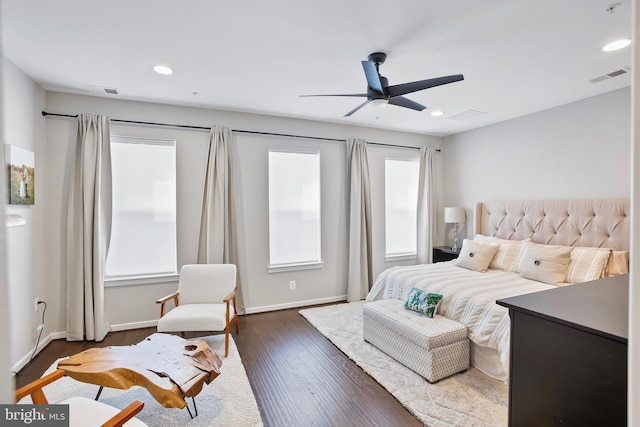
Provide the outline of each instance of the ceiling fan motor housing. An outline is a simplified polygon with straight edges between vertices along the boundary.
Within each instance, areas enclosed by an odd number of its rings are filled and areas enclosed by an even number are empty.
[[[374,52],[368,56],[368,60],[376,64],[376,66],[385,62],[387,54],[383,52]]]
[[[388,85],[388,80],[387,78],[383,76],[379,76],[381,85],[383,89],[384,94],[383,92],[382,94],[374,90],[369,87],[367,89],[368,97],[373,100],[374,99],[388,99],[389,95],[387,89]]]

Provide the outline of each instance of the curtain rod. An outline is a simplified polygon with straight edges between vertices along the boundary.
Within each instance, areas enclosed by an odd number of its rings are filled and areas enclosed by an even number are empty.
[[[114,122],[143,125],[160,126],[189,129],[211,131],[210,127],[176,124],[138,121],[118,119],[110,119]],[[262,135],[300,138],[316,140],[321,140],[341,142],[346,142],[346,139],[340,139],[320,137],[278,133],[254,131],[232,129],[233,132]],[[370,145],[392,147],[392,148],[421,149],[418,147],[406,146],[372,142],[366,141]],[[42,116],[46,117],[50,116],[72,118],[77,118],[78,115],[63,114],[57,113],[50,113],[42,110]],[[437,153],[441,151],[440,149],[436,149]]]

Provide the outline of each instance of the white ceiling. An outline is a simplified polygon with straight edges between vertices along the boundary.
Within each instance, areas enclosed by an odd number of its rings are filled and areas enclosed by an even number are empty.
[[[617,0],[455,0],[443,1],[409,0],[328,0],[318,1],[288,0],[186,0],[120,0],[98,1],[76,0],[0,0],[3,50],[6,57],[47,90],[92,95],[91,86],[117,88],[119,94],[100,96],[294,117],[399,130],[445,136],[586,98],[630,85],[630,73],[596,83],[588,80],[631,65],[631,48],[609,53],[601,52],[602,45],[617,38],[631,38],[631,0],[618,0],[621,4],[612,15],[604,9]],[[466,80],[406,95],[429,108],[421,112],[393,106],[378,108],[367,106],[350,117],[342,117],[365,99],[336,97],[299,98],[303,94],[366,93],[366,81],[360,62],[374,51],[384,51],[389,56],[380,69],[391,85],[452,74],[463,73]],[[158,63],[170,65],[176,72],[170,77],[154,74],[152,66]],[[469,109],[486,113],[463,121],[448,118]],[[428,113],[437,109],[446,113],[437,119]]]

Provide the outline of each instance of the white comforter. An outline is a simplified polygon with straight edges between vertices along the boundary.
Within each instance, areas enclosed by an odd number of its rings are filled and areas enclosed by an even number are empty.
[[[555,286],[526,279],[515,273],[491,269],[484,273],[478,272],[455,266],[455,261],[423,265],[391,267],[378,276],[366,300],[396,299],[405,300],[413,287],[440,294],[444,297],[438,309],[439,314],[462,323],[468,328],[470,340],[478,345],[491,348],[499,352],[502,363],[506,366],[509,358],[509,317],[507,309],[496,304],[496,300],[513,296],[555,288]]]

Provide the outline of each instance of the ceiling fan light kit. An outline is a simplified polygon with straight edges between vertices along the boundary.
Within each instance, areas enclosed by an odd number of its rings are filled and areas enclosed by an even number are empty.
[[[367,93],[351,94],[315,95],[300,95],[304,97],[329,96],[366,97],[367,100],[350,111],[344,117],[350,116],[368,104],[379,106],[383,106],[389,104],[410,109],[417,111],[423,111],[427,107],[405,97],[403,95],[418,91],[463,80],[465,79],[462,74],[451,75],[406,83],[390,86],[386,77],[380,75],[379,66],[385,62],[387,55],[382,52],[374,52],[368,56],[368,61],[361,61],[367,82]]]

